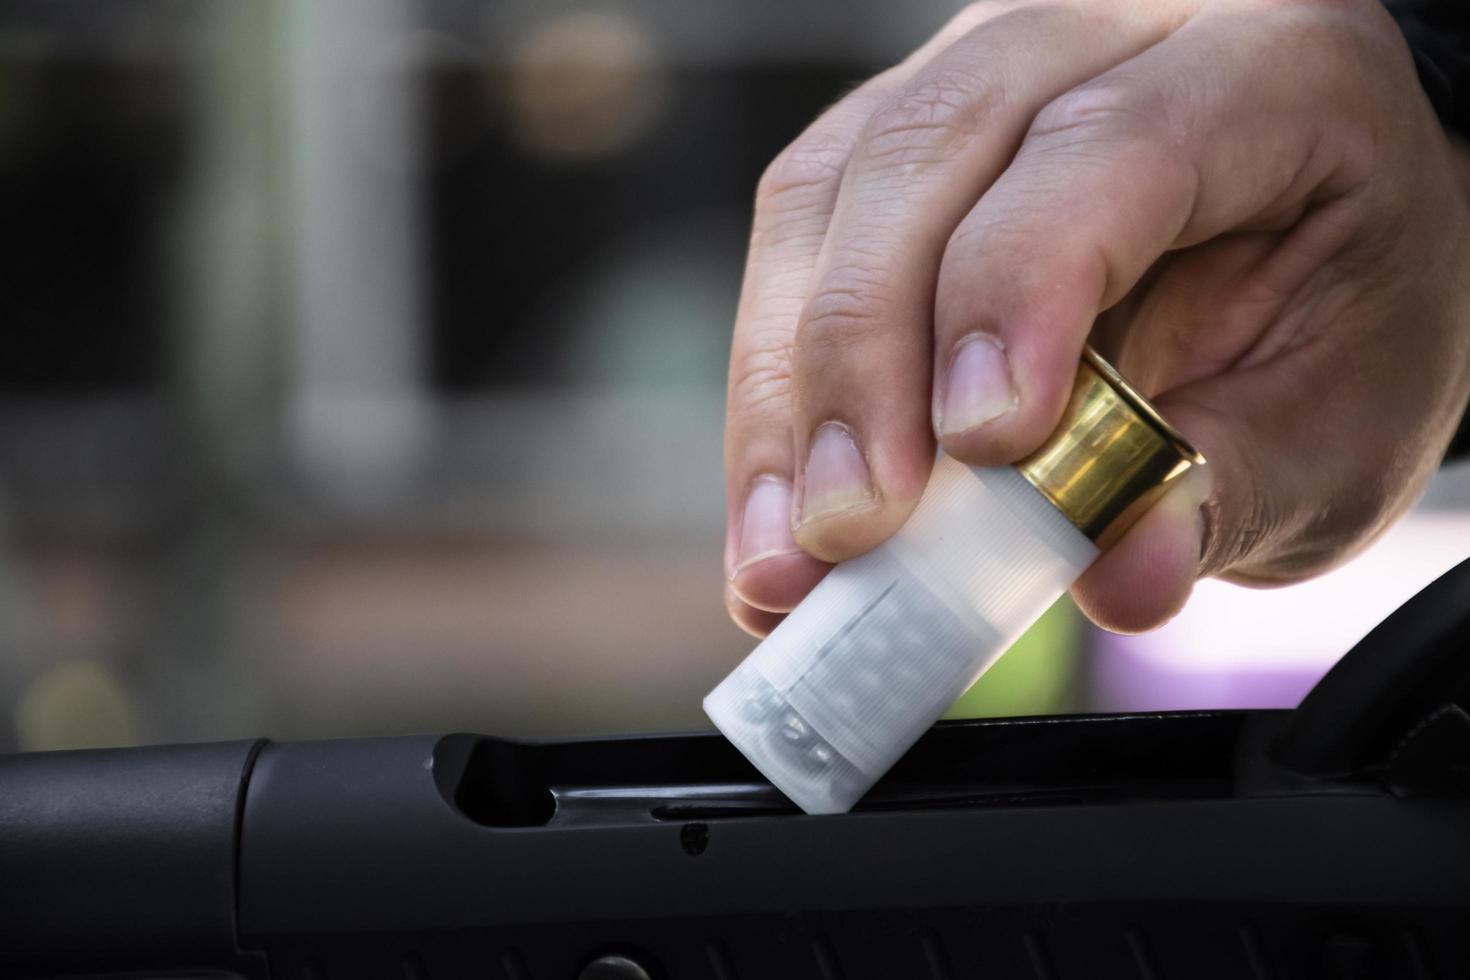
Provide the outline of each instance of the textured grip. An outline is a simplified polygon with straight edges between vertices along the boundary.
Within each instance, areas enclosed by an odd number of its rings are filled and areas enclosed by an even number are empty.
[[[1012,467],[970,468],[946,457],[939,460],[916,512],[891,540],[863,557],[838,565],[770,636],[705,699],[704,708],[717,727],[779,788],[809,813],[846,812],[1029,625],[1035,621],[1095,558],[1099,550]]]

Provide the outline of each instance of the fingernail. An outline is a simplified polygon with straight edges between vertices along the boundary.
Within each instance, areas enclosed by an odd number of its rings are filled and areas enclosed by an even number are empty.
[[[730,576],[732,580],[743,570],[763,560],[780,555],[797,553],[799,549],[793,539],[791,529],[792,490],[788,481],[772,475],[757,477],[751,485],[745,500],[734,567]]]
[[[959,433],[992,420],[1013,410],[1017,404],[1017,398],[1011,378],[1008,360],[1000,340],[984,334],[971,334],[957,344],[948,370],[938,428],[941,435]]]
[[[827,422],[817,428],[812,440],[803,480],[800,521],[804,523],[847,510],[871,504],[875,497],[867,464],[850,429],[840,422]]]

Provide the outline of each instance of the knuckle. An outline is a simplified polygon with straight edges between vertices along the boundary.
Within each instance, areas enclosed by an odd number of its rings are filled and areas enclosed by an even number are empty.
[[[1249,570],[1269,567],[1271,556],[1267,553],[1275,537],[1276,523],[1262,496],[1254,493],[1239,511],[1218,498],[1207,499],[1201,506],[1205,529],[1202,551],[1203,564],[1210,574],[1254,574]]]
[[[1261,558],[1278,525],[1265,494],[1252,494],[1242,519],[1236,524],[1231,549],[1238,563]]]
[[[729,402],[732,414],[758,414],[771,407],[779,413],[788,412],[791,387],[791,362],[789,345],[784,342],[775,345],[760,347],[738,359],[732,364],[729,388]]]
[[[1157,138],[1159,142],[1168,142],[1162,135],[1169,124],[1168,102],[1155,86],[1129,81],[1109,81],[1081,86],[1066,93],[1046,105],[1036,116],[1030,131],[1030,137],[1052,137],[1068,142],[1123,138]]]
[[[1026,222],[1027,214],[1017,206],[1003,209],[991,209],[991,213],[974,212],[951,233],[945,247],[936,299],[970,295],[974,291],[975,269],[986,263],[999,261],[1005,263],[1007,268],[1015,267],[1017,275],[1026,276],[1034,271],[1030,261],[1042,255],[1055,257],[1059,252],[1055,243],[1038,239]]]
[[[809,203],[812,197],[831,192],[840,180],[849,151],[847,143],[834,134],[818,131],[803,135],[776,156],[764,171],[757,185],[757,209],[784,209],[790,202],[796,206]]]
[[[874,112],[864,129],[863,150],[866,159],[904,164],[933,162],[950,157],[982,132],[1003,101],[1003,89],[991,80],[953,68],[931,72]]]
[[[1206,419],[1214,418],[1222,437],[1211,440],[1210,466],[1220,468],[1217,472],[1233,474],[1233,478],[1207,497],[1201,505],[1204,529],[1201,551],[1201,567],[1208,574],[1230,574],[1249,566],[1262,564],[1267,549],[1279,528],[1279,508],[1270,482],[1265,480],[1265,466],[1257,456],[1226,435],[1229,426],[1211,413]]]
[[[864,273],[838,273],[812,295],[804,308],[797,328],[795,356],[798,370],[809,367],[878,332],[883,321],[883,303],[875,286]]]

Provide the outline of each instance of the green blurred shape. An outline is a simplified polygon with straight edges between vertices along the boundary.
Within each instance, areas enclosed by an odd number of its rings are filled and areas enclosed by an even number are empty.
[[[138,706],[118,677],[102,664],[88,661],[62,663],[39,677],[23,694],[15,710],[15,724],[20,750],[40,751],[138,745],[141,740]]]
[[[943,716],[947,719],[1068,713],[1079,709],[1083,655],[1083,619],[1068,595],[1064,595],[1035,623],[1010,648]]]

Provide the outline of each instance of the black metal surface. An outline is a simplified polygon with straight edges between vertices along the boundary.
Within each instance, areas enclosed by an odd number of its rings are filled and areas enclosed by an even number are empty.
[[[1462,919],[1470,907],[1470,802],[1402,797],[1369,785],[1246,793],[1232,774],[1259,714],[1188,714],[961,723],[941,726],[924,739],[857,814],[824,818],[795,814],[715,735],[521,743],[453,736],[264,745],[255,761],[240,818],[238,942],[268,957],[271,977],[573,979],[599,957],[630,957],[657,978],[1336,976],[1367,962],[1374,977],[1470,976]],[[234,797],[247,747],[217,746],[90,755],[66,777],[66,755],[10,759],[0,771],[0,797],[54,800],[18,823],[14,805],[0,812],[7,900],[3,976],[60,976],[111,969],[250,969],[236,954],[228,901]],[[543,790],[555,803],[550,813],[519,803]],[[17,921],[29,933],[17,948],[8,932]]]
[[[513,978],[574,977],[595,951],[620,945],[641,950],[672,977],[921,977],[935,946],[986,971],[928,976],[1139,977],[1130,943],[1156,943],[1157,976],[1318,976],[1316,960],[1382,962],[1372,976],[1411,976],[1407,949],[1438,958],[1443,976],[1470,975],[1470,951],[1450,922],[1470,909],[1470,804],[1397,798],[1386,791],[1347,785],[1338,793],[1239,795],[1231,776],[1236,738],[1251,715],[1198,714],[967,723],[942,726],[920,743],[859,813],[815,818],[793,813],[714,735],[579,742],[512,743],[463,737],[268,746],[261,755],[247,800],[241,871],[241,933],[272,950],[273,962],[353,976],[393,976],[410,953],[430,976],[502,976]],[[537,786],[555,798],[555,812],[533,825],[506,825],[493,799],[481,796],[473,818],[454,803],[467,785],[484,783],[501,778],[511,810]],[[1256,948],[1273,973],[1247,973],[1246,953]]]
[[[717,734],[525,741],[458,735],[280,744],[248,744],[12,757],[0,762],[0,976],[52,977],[183,970],[294,978],[568,980],[637,968],[653,980],[860,980],[992,978],[1470,978],[1470,802],[1463,791],[1470,725],[1455,697],[1470,666],[1454,655],[1470,606],[1456,606],[1469,565],[1365,640],[1365,650],[1388,650],[1388,670],[1353,653],[1298,712],[1194,713],[945,723],[926,735],[852,815],[800,815]]]
[[[1129,853],[1130,824],[1143,812],[1160,812],[1152,833],[1164,847],[1163,827],[1178,828],[1180,846],[1192,847],[1192,822],[1230,804],[1231,733],[1241,716],[1205,714],[958,723],[936,729],[854,815],[820,818],[797,815],[720,736],[704,734],[570,742],[516,743],[462,736],[267,745],[258,757],[246,802],[241,852],[241,929],[248,937],[290,932],[305,920],[325,930],[368,930],[568,921],[634,914],[660,917],[727,913],[738,909],[897,908],[998,897],[1044,901],[1060,874],[1075,883],[1088,865],[1099,868],[1098,896],[1184,897],[1169,868],[1157,885],[1109,879],[1115,862],[1097,863],[1102,836],[1120,832],[1117,854]],[[477,820],[454,802],[466,784],[481,784],[517,765],[538,776],[557,807],[541,826],[504,826],[493,804],[480,800]],[[691,823],[704,824],[706,841],[693,862],[684,830]],[[1078,854],[1052,871],[1030,866],[1042,851],[1061,856],[1072,849]],[[982,883],[941,873],[965,865],[991,867]],[[517,807],[523,786],[507,795]]]
[[[235,838],[240,795],[257,742],[0,756],[0,976],[46,976],[210,966],[250,972],[252,958],[235,954]]]
[[[1379,769],[1388,764],[1402,741],[1418,726],[1442,708],[1465,700],[1470,688],[1470,563],[1469,559],[1443,575],[1403,605],[1365,637],[1314,688],[1300,704],[1273,753],[1285,767],[1304,774],[1331,777]]]

